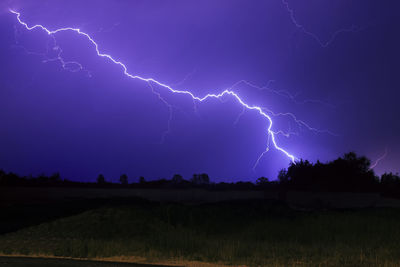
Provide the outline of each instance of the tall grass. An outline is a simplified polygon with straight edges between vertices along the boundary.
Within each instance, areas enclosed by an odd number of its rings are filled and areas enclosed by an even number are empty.
[[[268,204],[261,202],[213,204],[197,206],[187,206],[175,204],[165,205],[150,204],[99,208],[74,216],[53,221],[5,235],[0,237],[0,252],[4,254],[40,254],[84,258],[91,258],[125,256],[138,256],[153,260],[163,260],[180,259],[211,262],[223,262],[227,264],[255,266],[400,266],[400,210],[392,209],[380,209],[349,211],[323,211],[303,213],[291,210],[284,206]]]

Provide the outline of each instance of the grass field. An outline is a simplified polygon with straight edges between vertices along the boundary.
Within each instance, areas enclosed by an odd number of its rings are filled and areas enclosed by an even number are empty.
[[[152,262],[197,261],[235,265],[260,266],[400,266],[400,209],[371,209],[359,210],[302,212],[292,210],[282,204],[263,201],[246,201],[199,205],[159,204],[139,201],[135,203],[102,206],[79,214],[57,219],[9,233],[0,236],[0,254],[44,255],[61,256],[79,258],[105,258],[126,259],[138,257],[145,258]]]
[[[163,267],[160,265],[148,265],[128,263],[118,262],[97,261],[81,260],[66,259],[58,258],[43,258],[21,257],[0,257],[0,266],[25,267]]]

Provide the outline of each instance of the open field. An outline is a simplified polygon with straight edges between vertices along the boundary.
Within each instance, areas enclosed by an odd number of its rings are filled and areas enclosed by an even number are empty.
[[[79,188],[74,187],[70,188],[56,187],[0,187],[0,199],[12,203],[45,203],[52,200],[94,199],[125,198],[138,197],[152,201],[171,202],[194,203],[199,203],[223,201],[237,199],[278,199],[278,192],[266,192],[259,190],[248,190],[236,191],[232,190],[226,191],[212,191],[201,189],[192,188],[182,189],[145,189],[123,188]]]
[[[400,199],[394,199],[381,197],[379,193],[353,193],[339,192],[335,193],[323,192],[302,192],[290,191],[286,192],[255,190],[208,190],[196,188],[176,189],[149,189],[127,188],[110,188],[48,187],[0,187],[0,206],[16,204],[37,204],[62,201],[85,200],[90,201],[94,199],[129,198],[140,198],[152,201],[163,202],[172,202],[197,204],[204,203],[211,203],[224,201],[253,199],[264,200],[278,200],[287,202],[291,206],[305,207],[319,202],[333,208],[355,208],[378,207],[400,207]]]
[[[160,265],[147,265],[130,263],[118,262],[95,261],[83,260],[62,259],[56,258],[44,258],[22,257],[0,257],[0,266],[26,267],[163,267]]]
[[[231,265],[268,266],[400,266],[400,209],[391,208],[347,210],[318,210],[305,212],[291,209],[285,203],[273,200],[241,200],[193,205],[151,202],[134,198],[114,199],[105,200],[76,199],[65,202],[44,203],[26,206],[21,204],[8,206],[2,209],[2,227],[20,222],[18,227],[11,227],[0,236],[0,253],[4,255],[42,255],[92,259],[105,259],[109,258],[131,260],[142,258],[151,263],[162,262],[205,262]],[[22,212],[30,211],[25,214],[16,214],[15,210]]]

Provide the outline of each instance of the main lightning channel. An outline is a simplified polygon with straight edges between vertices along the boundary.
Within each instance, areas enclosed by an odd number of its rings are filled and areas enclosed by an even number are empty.
[[[78,28],[67,27],[54,30],[48,30],[45,26],[38,24],[30,26],[25,22],[21,20],[21,13],[13,10],[10,10],[11,13],[15,14],[17,19],[19,23],[25,27],[29,31],[36,29],[40,29],[44,31],[49,35],[53,35],[60,32],[67,31],[72,31],[84,36],[94,45],[96,52],[99,57],[103,57],[108,59],[115,64],[120,66],[123,70],[124,75],[132,79],[137,79],[148,83],[152,83],[167,89],[172,93],[188,95],[194,100],[202,102],[210,98],[214,98],[218,99],[226,95],[228,95],[234,98],[245,108],[249,110],[255,110],[269,122],[269,127],[268,125],[267,132],[268,140],[266,149],[261,155],[257,161],[258,162],[263,155],[269,150],[269,143],[271,142],[276,150],[280,151],[294,163],[297,158],[293,155],[278,145],[275,138],[275,133],[272,129],[273,123],[272,118],[268,114],[264,112],[262,107],[250,105],[246,103],[240,98],[238,94],[233,91],[227,89],[217,94],[208,94],[202,97],[196,96],[192,92],[185,90],[177,90],[168,85],[156,80],[153,78],[146,78],[135,75],[129,73],[127,68],[125,64],[118,60],[114,59],[111,55],[107,54],[101,53],[99,49],[99,46],[92,37],[88,34],[82,31]]]

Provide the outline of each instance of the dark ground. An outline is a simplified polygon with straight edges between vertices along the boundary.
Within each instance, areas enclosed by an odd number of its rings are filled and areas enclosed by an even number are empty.
[[[88,199],[83,197],[67,198],[44,198],[39,201],[33,201],[27,194],[25,198],[11,201],[4,198],[0,202],[0,254],[5,255],[45,255],[63,257],[90,259],[121,257],[141,257],[153,262],[169,262],[178,260],[251,266],[389,266],[400,266],[400,208],[328,209],[320,203],[311,210],[294,210],[285,203],[277,200],[234,200],[215,203],[191,204],[163,202],[153,202],[137,198],[106,198]],[[0,266],[143,266],[131,264],[50,259],[0,258]]]
[[[46,259],[40,258],[18,257],[0,257],[0,266],[19,267],[79,267],[83,266],[88,267],[145,267],[162,267],[159,265],[147,265],[128,263],[116,263],[110,262],[92,261],[82,260],[60,259]],[[162,266],[165,267],[165,265]]]

